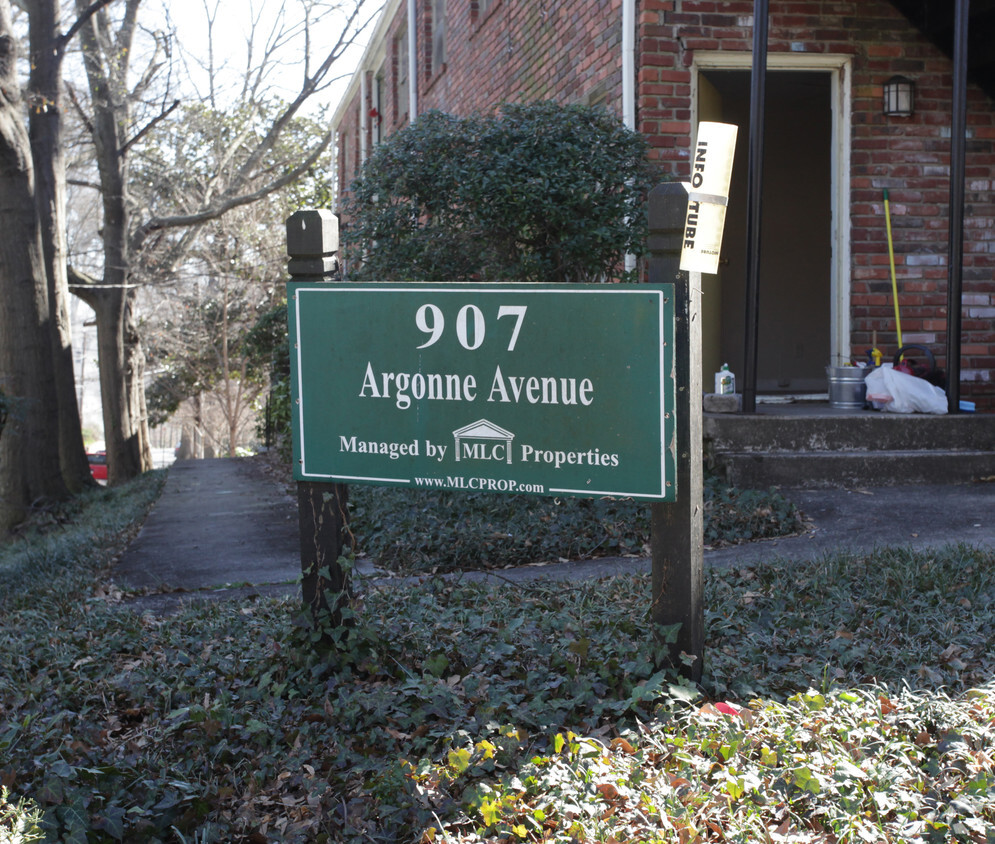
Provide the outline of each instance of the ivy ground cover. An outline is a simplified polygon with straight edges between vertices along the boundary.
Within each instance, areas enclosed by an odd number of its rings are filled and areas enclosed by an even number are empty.
[[[437,572],[515,566],[539,562],[609,556],[649,556],[650,505],[628,499],[561,498],[479,492],[444,492],[385,487],[355,486],[350,488],[351,527],[360,553],[368,555],[380,568],[400,573]],[[713,475],[705,474],[703,494],[704,541],[710,547],[796,534],[805,530],[799,510],[777,490],[745,490],[729,486]]]
[[[873,555],[708,572],[705,681],[695,689],[656,667],[647,577],[621,577],[585,583],[498,587],[429,578],[410,586],[361,584],[350,632],[328,648],[291,601],[193,604],[169,618],[136,614],[122,602],[108,568],[122,540],[157,492],[154,475],[125,488],[95,493],[41,534],[6,543],[0,551],[0,829],[0,841],[327,842],[712,842],[995,841],[995,621],[991,614],[994,553],[962,546],[926,553],[887,548]]]

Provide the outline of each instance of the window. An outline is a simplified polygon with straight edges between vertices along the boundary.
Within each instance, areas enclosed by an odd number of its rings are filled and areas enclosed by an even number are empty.
[[[351,175],[348,171],[349,161],[349,136],[347,132],[340,132],[339,139],[339,153],[341,157],[341,165],[339,171],[341,175],[341,184],[340,186],[343,191],[347,188],[351,180]]]
[[[408,46],[406,30],[402,29],[394,39],[394,72],[395,84],[393,90],[394,119],[395,125],[405,120],[409,110],[408,71]]]
[[[370,119],[372,140],[373,146],[381,143],[383,139],[382,129],[383,123],[384,95],[384,83],[386,71],[385,65],[381,67],[374,78],[372,92],[372,104]]]
[[[429,29],[430,61],[427,70],[429,78],[442,71],[446,60],[445,46],[446,24],[446,0],[429,0],[430,5],[428,11],[427,25]]]
[[[356,111],[356,124],[357,142],[354,149],[355,162],[353,172],[357,177],[363,165],[363,150],[364,142],[363,138],[364,124],[362,117],[362,109],[365,105],[360,101]]]

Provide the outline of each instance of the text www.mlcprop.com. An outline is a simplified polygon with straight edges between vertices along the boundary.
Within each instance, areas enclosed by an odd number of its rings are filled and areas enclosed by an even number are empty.
[[[415,485],[421,487],[448,489],[463,489],[479,491],[490,491],[532,493],[545,493],[545,487],[540,484],[528,484],[506,479],[501,479],[454,476],[422,478],[414,478]]]

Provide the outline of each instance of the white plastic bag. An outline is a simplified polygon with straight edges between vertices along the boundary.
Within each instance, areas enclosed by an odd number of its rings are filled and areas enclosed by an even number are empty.
[[[865,378],[867,400],[877,409],[890,412],[903,413],[918,412],[936,414],[947,414],[948,404],[946,394],[939,388],[923,379],[901,371],[896,371],[889,365],[876,368],[868,373]]]

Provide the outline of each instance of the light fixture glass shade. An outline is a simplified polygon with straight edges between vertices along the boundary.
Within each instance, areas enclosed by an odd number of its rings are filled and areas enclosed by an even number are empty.
[[[884,84],[883,93],[883,111],[884,115],[906,117],[912,115],[914,108],[914,99],[915,85],[914,81],[905,77],[896,75],[891,78]]]

